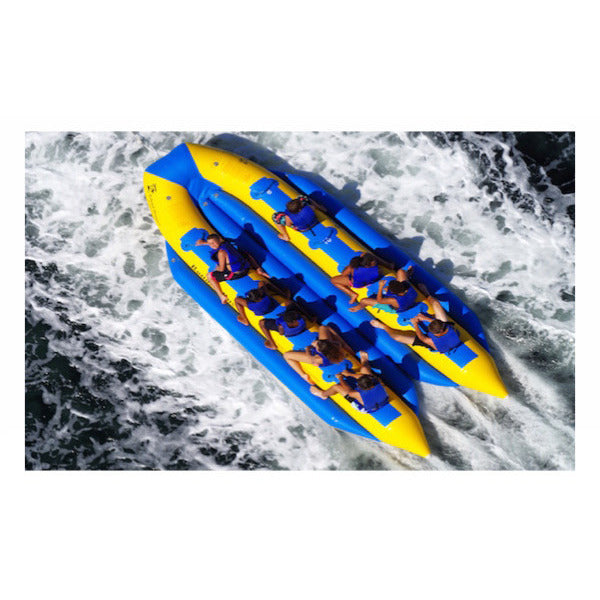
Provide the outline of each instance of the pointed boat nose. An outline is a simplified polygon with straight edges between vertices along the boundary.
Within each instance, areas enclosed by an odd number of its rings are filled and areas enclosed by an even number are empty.
[[[384,442],[422,457],[427,457],[430,453],[430,449],[420,422],[417,416],[406,406],[402,415],[390,423],[381,433],[379,437],[380,441]]]
[[[499,398],[503,399],[508,396],[508,392],[503,382],[499,376],[498,376],[496,380],[490,381],[489,380],[486,386],[486,389],[482,390],[486,393]]]

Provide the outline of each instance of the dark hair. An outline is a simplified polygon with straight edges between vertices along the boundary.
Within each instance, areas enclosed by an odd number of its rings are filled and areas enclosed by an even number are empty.
[[[265,292],[263,288],[256,288],[247,292],[246,297],[247,300],[251,302],[257,302],[261,300],[265,296]]]
[[[435,319],[429,323],[428,330],[432,332],[430,333],[437,334],[441,333],[446,329],[447,325],[447,324],[439,319]]]
[[[322,353],[330,362],[335,363],[340,361],[344,358],[344,353],[341,346],[337,341],[331,340],[318,340],[316,346],[318,351]]]
[[[400,295],[404,295],[408,291],[410,287],[409,283],[405,281],[400,281],[394,280],[389,283],[388,287],[388,291],[393,294]]]
[[[222,239],[220,235],[215,233],[207,236],[206,241],[210,240],[221,241]]]
[[[295,214],[299,212],[302,209],[303,205],[302,201],[300,198],[296,198],[291,200],[287,202],[286,207],[286,209],[290,212]]]
[[[369,374],[362,374],[357,380],[357,386],[362,390],[366,390],[370,389],[374,387],[379,383],[379,379],[375,375]]]
[[[350,260],[349,265],[351,268],[355,269],[361,266],[361,257],[359,256],[355,257],[354,257]]]
[[[294,322],[299,321],[301,317],[301,315],[299,311],[295,309],[289,309],[284,312],[282,316],[283,320],[289,325]]]
[[[367,253],[360,257],[361,262],[361,266],[366,266],[364,267],[372,266],[377,263],[377,259],[374,255],[370,253]]]

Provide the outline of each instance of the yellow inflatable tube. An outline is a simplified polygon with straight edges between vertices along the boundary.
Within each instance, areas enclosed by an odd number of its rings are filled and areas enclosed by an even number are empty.
[[[180,258],[208,285],[208,273],[214,266],[206,263],[191,250],[186,251],[181,248],[181,239],[193,229],[203,229],[210,233],[218,233],[196,207],[186,188],[151,173],[144,172],[144,188],[151,213],[161,233]],[[357,422],[382,442],[404,449],[421,456],[428,456],[429,448],[418,417],[402,399],[390,389],[384,386],[390,398],[390,403],[401,415],[385,426],[372,415],[359,410],[349,403],[347,399],[338,393],[329,398],[346,412]],[[321,390],[327,390],[334,383],[323,380],[321,368],[309,364],[301,363],[303,369]],[[293,349],[292,341],[276,332],[271,332],[278,351],[282,353]],[[237,291],[225,280],[220,285],[229,305],[234,309]],[[246,311],[246,315],[252,327],[264,336],[258,324],[261,318],[250,311]],[[250,269],[249,276],[258,282],[265,279]],[[284,307],[288,301],[281,297],[275,298]],[[351,361],[358,370],[360,365],[354,357]],[[318,327],[314,325],[308,329],[317,333]],[[240,162],[243,171],[248,165]]]
[[[297,197],[298,193],[294,188],[269,171],[249,160],[226,151],[196,144],[188,144],[187,146],[201,175],[244,203],[254,211],[265,221],[275,228],[272,218],[274,207],[263,199],[253,198],[250,192],[250,185],[262,178],[277,180],[278,189],[291,199]],[[466,331],[457,325],[461,340],[478,356],[462,369],[446,355],[429,350],[423,347],[413,347],[414,351],[442,373],[458,384],[502,398],[507,397],[507,392],[497,370],[496,365],[487,351]],[[340,273],[339,264],[321,248],[311,248],[307,236],[288,227],[290,242],[331,277]],[[336,229],[338,239],[357,253],[369,250],[335,221],[321,211],[316,211],[322,225]],[[373,316],[395,329],[408,330],[413,327],[399,324],[397,316],[377,309],[369,309]],[[361,298],[366,296],[366,288],[355,290]]]

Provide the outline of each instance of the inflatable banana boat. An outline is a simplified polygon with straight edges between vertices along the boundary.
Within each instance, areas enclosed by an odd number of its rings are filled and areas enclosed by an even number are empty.
[[[259,232],[260,217],[240,219],[221,202],[224,198],[236,202],[243,189],[226,190],[207,176],[205,163],[199,164],[195,154],[213,149],[185,143],[148,167],[144,174],[144,188],[152,215],[166,242],[169,264],[174,277],[184,290],[217,320],[265,366],[322,419],[339,429],[383,442],[425,457],[430,452],[418,416],[418,403],[413,381],[373,343],[375,337],[370,328],[362,331],[342,317],[323,296],[308,285],[310,277],[302,265],[290,260],[280,261],[268,239],[262,239]],[[312,393],[309,382],[292,368],[282,355],[287,351],[307,348],[317,335],[318,323],[331,327],[355,353],[366,351],[372,370],[379,376],[387,399],[370,412],[366,411],[338,392],[326,399]],[[262,319],[280,319],[290,301],[288,297],[275,294],[269,311],[256,315],[247,310],[248,327],[239,321],[234,301],[266,281],[276,281],[277,287],[288,290],[293,301],[305,317],[305,327],[301,332],[289,331],[283,336],[276,329],[271,333],[276,349],[267,349],[260,323]],[[209,235],[215,233],[227,240],[228,250],[241,261],[248,257],[240,276],[220,281],[221,299],[208,277],[215,266],[214,253],[206,242]],[[355,356],[349,355],[344,362],[324,367],[300,362],[304,372],[316,387],[325,391],[333,386],[342,370],[358,370],[359,364]],[[256,179],[254,169],[263,169],[242,158],[227,154],[227,158],[238,162],[244,167],[249,187]],[[424,363],[412,360],[410,365],[435,379],[437,374]],[[216,150],[209,162],[213,168],[218,167],[222,154]],[[443,376],[438,382],[447,384]]]
[[[299,190],[314,197],[315,188],[308,189],[293,185],[295,177],[271,172],[247,159],[223,150],[189,143],[187,148],[200,175],[196,183],[213,202],[227,210],[228,214],[236,214],[241,222],[255,226],[257,218],[276,232],[272,214],[285,211],[287,202],[298,196]],[[460,385],[503,398],[508,395],[488,349],[480,326],[474,335],[460,323],[463,316],[471,324],[478,322],[465,305],[455,301],[452,307],[443,294],[450,296],[446,289],[432,278],[422,277],[423,281],[433,295],[446,305],[460,337],[460,344],[447,352],[436,352],[426,347],[408,346],[390,339],[389,333],[383,332],[377,344],[411,376],[426,382],[444,385]],[[319,269],[329,278],[339,274],[352,258],[364,252],[371,251],[383,256],[389,243],[379,244],[371,248],[356,237],[357,231],[365,231],[365,227],[344,226],[339,206],[330,212],[315,211],[319,221],[305,232],[288,228],[290,242],[283,242],[299,251],[309,262],[304,271],[308,284],[323,294],[324,288],[317,283],[315,274]],[[407,315],[395,314],[369,307],[368,312],[394,329],[402,331],[412,329]],[[396,253],[390,256],[397,267],[407,267],[410,263],[409,257]],[[336,308],[347,319],[352,319],[347,300],[337,303]],[[373,294],[373,288],[356,289],[359,299]],[[285,250],[273,240],[270,247],[287,255]],[[416,281],[422,274],[422,269],[413,269]],[[421,295],[418,304],[427,311]],[[250,212],[240,210],[239,204],[243,204]],[[370,239],[377,239],[369,231]],[[320,200],[325,196],[321,189]],[[331,284],[328,293],[333,294]]]

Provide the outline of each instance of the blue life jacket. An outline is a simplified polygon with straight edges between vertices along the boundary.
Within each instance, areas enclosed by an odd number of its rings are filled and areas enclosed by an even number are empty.
[[[290,327],[285,321],[282,316],[278,316],[276,320],[276,324],[282,327],[285,337],[291,337],[299,334],[306,330],[306,324],[305,320],[301,316],[298,321],[298,325],[294,327]]]
[[[251,302],[247,300],[247,307],[256,315],[261,316],[266,314],[272,311],[276,303],[272,297],[265,295],[262,299],[257,302]]]
[[[440,336],[433,335],[427,328],[426,334],[433,342],[437,351],[441,353],[445,353],[459,345],[461,341],[458,333],[452,326],[448,325],[446,332]]]
[[[413,306],[417,299],[418,295],[416,290],[411,286],[404,295],[399,295],[388,292],[386,292],[383,297],[395,299],[398,302],[399,308],[395,310],[402,312]]]
[[[292,213],[285,209],[285,214],[289,217],[293,224],[293,228],[299,231],[305,231],[313,227],[318,224],[318,219],[312,208],[307,204],[297,213]]]
[[[248,261],[228,242],[224,241],[215,251],[211,253],[211,259],[218,263],[218,253],[221,249],[225,251],[227,255],[227,260],[231,273],[235,273],[240,271],[249,267]]]
[[[353,287],[364,287],[376,281],[380,278],[379,269],[378,265],[375,265],[371,267],[358,267],[354,269],[352,276],[352,283]]]
[[[352,368],[352,364],[348,359],[343,359],[341,362],[337,363],[330,364],[326,367],[320,366],[323,380],[329,382],[334,381],[338,378],[335,376],[343,371],[343,370]]]
[[[381,383],[379,383],[369,390],[362,390],[357,387],[356,390],[360,394],[364,407],[367,412],[374,412],[389,402],[389,397],[385,389]]]
[[[314,346],[310,346],[309,353],[310,351],[311,356],[320,356],[322,360],[321,367],[326,367],[331,365],[332,364],[326,356],[315,348]]]

